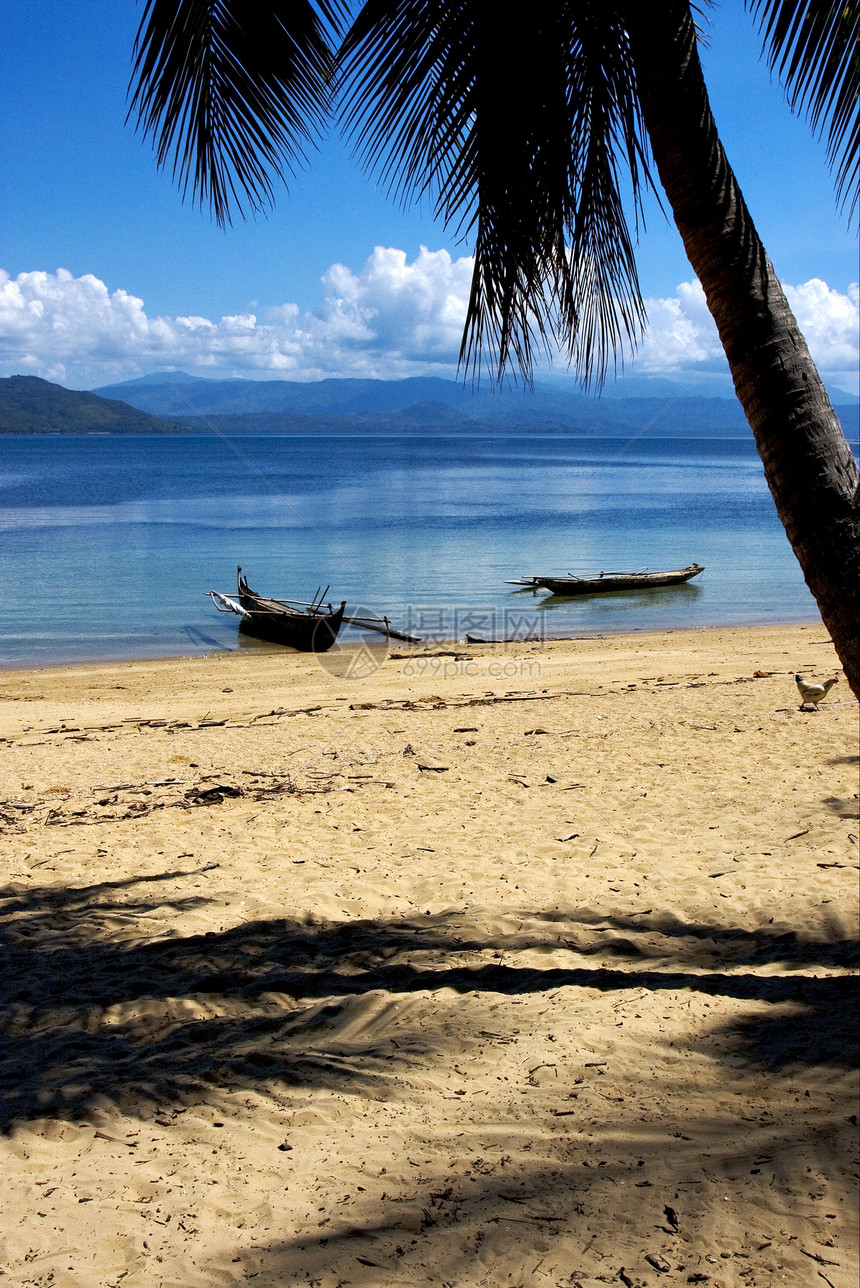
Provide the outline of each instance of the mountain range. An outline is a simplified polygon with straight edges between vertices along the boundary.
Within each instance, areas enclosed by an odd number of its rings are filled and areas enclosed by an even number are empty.
[[[366,379],[331,379],[310,383],[283,381],[205,380],[174,372],[166,379],[155,376],[95,390],[100,396],[123,400],[154,415],[192,421],[202,416],[212,420],[217,428],[233,433],[346,432],[456,432],[462,430],[569,432],[606,435],[634,432],[655,415],[664,434],[744,435],[749,432],[737,401],[718,398],[677,398],[680,388],[663,381],[649,398],[596,398],[549,385],[499,389],[485,385],[478,387],[433,377],[416,377],[393,381]]]
[[[211,380],[177,372],[163,372],[86,392],[68,390],[35,377],[0,378],[0,433],[85,432],[135,433],[220,432],[225,434],[510,433],[551,433],[615,437],[647,432],[653,437],[748,437],[750,430],[735,398],[685,396],[682,387],[663,380],[628,382],[648,397],[589,396],[547,383],[533,389],[480,387],[428,376],[392,381],[365,379],[330,379],[312,383],[281,381]],[[858,404],[845,403],[836,408],[848,437],[857,438]]]

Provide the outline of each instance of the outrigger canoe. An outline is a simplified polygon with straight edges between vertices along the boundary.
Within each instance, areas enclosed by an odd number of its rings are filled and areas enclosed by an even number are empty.
[[[558,596],[569,596],[618,591],[632,591],[663,587],[684,583],[699,575],[705,567],[694,563],[682,569],[652,572],[645,569],[637,571],[602,572],[597,575],[582,577],[571,575],[560,577],[525,577],[508,583],[528,588],[545,589]]]
[[[240,566],[237,571],[237,592],[236,599],[215,591],[207,592],[220,612],[233,612],[240,616],[239,629],[241,633],[306,652],[322,653],[328,651],[336,641],[343,622],[346,606],[345,600],[336,610],[329,604],[323,604],[323,598],[329,587],[309,603],[263,597],[250,589]]]
[[[314,600],[309,602],[264,597],[250,589],[240,566],[237,570],[237,590],[235,598],[216,591],[206,592],[219,611],[238,615],[240,633],[305,652],[324,653],[333,647],[343,624],[412,644],[422,643],[420,639],[393,628],[386,617],[347,616],[345,600],[337,610],[324,601],[329,588],[318,592]]]

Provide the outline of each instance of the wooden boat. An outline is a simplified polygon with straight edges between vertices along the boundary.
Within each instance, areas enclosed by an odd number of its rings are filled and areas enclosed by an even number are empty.
[[[510,583],[526,588],[545,589],[558,596],[570,596],[618,591],[636,591],[685,583],[702,572],[704,567],[694,563],[685,568],[665,571],[650,572],[646,569],[635,571],[602,572],[595,576],[581,577],[570,575],[562,577],[528,577]]]
[[[421,643],[421,639],[393,628],[387,617],[347,616],[345,600],[336,611],[330,603],[324,604],[327,586],[311,603],[263,597],[251,590],[239,566],[237,573],[237,599],[215,591],[206,592],[219,611],[240,615],[239,631],[245,634],[303,651],[321,653],[329,650],[337,638],[342,625],[348,625],[411,644]]]
[[[335,642],[343,622],[346,606],[345,600],[337,610],[322,601],[329,587],[310,603],[263,597],[250,589],[240,566],[237,571],[237,600],[216,591],[208,592],[219,611],[237,613],[240,617],[239,630],[244,634],[306,652],[322,653],[328,651]]]

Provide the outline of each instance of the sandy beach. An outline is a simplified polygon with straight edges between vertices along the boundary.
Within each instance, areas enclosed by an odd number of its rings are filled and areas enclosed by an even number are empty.
[[[856,939],[858,926],[857,704],[843,678],[816,712],[801,712],[794,672],[819,681],[839,671],[825,628],[814,625],[581,639],[541,644],[404,647],[330,661],[262,648],[181,659],[3,673],[1,825],[3,829],[2,1283],[10,1285],[146,1288],[437,1285],[441,1288],[701,1284],[711,1288],[854,1288],[858,1280]]]

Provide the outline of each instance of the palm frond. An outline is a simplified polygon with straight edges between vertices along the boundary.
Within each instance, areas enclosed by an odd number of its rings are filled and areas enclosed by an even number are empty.
[[[534,0],[520,12],[477,0],[366,0],[338,54],[343,126],[366,164],[403,203],[427,198],[447,225],[474,242],[475,266],[460,362],[477,373],[490,354],[499,379],[510,362],[530,379],[537,349],[563,343],[584,380],[601,381],[611,356],[622,342],[635,343],[645,319],[620,184],[626,174],[637,218],[642,185],[649,183],[644,138],[623,22],[613,4],[598,0]]]
[[[305,160],[306,148],[317,138],[330,107],[331,46],[344,12],[341,0],[199,0],[147,0],[135,47],[129,116],[135,116],[144,137],[153,139],[159,167],[169,164],[182,193],[210,205],[218,224],[230,223],[231,213],[262,210],[274,202],[274,183]]]
[[[860,8],[856,0],[746,0],[747,6],[758,21],[768,62],[785,86],[792,109],[807,118],[814,132],[825,138],[828,159],[835,172],[837,198],[842,208],[847,205],[852,218],[860,198],[860,109]]]

